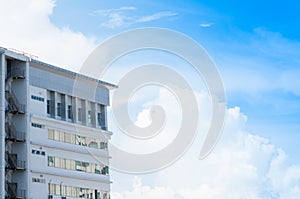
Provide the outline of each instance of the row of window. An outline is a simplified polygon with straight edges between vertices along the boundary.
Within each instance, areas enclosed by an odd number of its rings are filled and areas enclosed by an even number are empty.
[[[110,195],[109,192],[101,191],[96,190],[92,189],[78,187],[68,186],[60,184],[49,184],[48,186],[48,190],[50,195],[57,195],[64,196],[81,198],[92,199],[110,199]]]
[[[32,149],[32,154],[45,156],[45,151],[36,150]]]
[[[37,96],[33,95],[31,95],[31,99],[39,101],[44,102],[44,98],[42,97]]]
[[[69,143],[78,145],[87,146],[87,147],[99,149],[106,150],[108,149],[108,145],[107,142],[100,140],[79,135],[61,131],[50,129],[48,129],[48,139],[56,140],[57,141]]]
[[[99,174],[104,175],[108,175],[109,173],[109,167],[107,166],[100,165],[91,163],[74,160],[57,157],[52,156],[48,156],[48,166],[53,167],[61,168],[64,169],[73,170],[91,173]]]
[[[98,126],[102,127],[102,129],[106,130],[106,121],[104,112],[105,110],[104,105],[101,105],[101,112],[98,112],[97,115],[97,122]],[[63,109],[63,105],[61,102],[57,102],[56,105],[56,116],[65,118]],[[51,100],[47,100],[47,114],[54,116],[55,115],[54,110],[55,110],[53,101]],[[97,123],[94,120],[95,117],[92,110],[88,110],[87,113],[87,124],[91,125]],[[83,110],[84,109],[79,107],[77,111],[77,118],[79,122],[84,122],[84,117],[85,115]],[[71,120],[73,120],[73,110],[72,105],[67,105],[67,118]]]
[[[32,178],[32,182],[41,183],[45,184],[46,182],[46,180],[41,178]]]

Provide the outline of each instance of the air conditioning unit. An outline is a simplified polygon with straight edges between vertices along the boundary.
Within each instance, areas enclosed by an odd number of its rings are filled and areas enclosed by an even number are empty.
[[[53,199],[53,195],[48,195],[48,199]]]

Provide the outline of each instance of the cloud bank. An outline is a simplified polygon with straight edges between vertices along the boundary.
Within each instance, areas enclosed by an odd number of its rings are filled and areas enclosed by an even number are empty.
[[[55,1],[51,0],[29,0],[23,1],[15,0],[9,1],[1,0],[0,13],[1,14],[0,21],[1,30],[0,33],[0,38],[4,38],[0,42],[0,46],[8,48],[13,48],[38,56],[40,60],[56,65],[74,70],[79,70],[79,68],[87,56],[96,46],[95,40],[93,38],[89,38],[79,32],[75,32],[67,27],[59,28],[52,24],[49,18],[55,6]]]
[[[300,193],[300,165],[289,164],[290,160],[284,150],[271,144],[268,139],[262,137],[248,132],[245,129],[247,118],[238,107],[227,109],[227,114],[226,123],[223,136],[213,153],[204,160],[198,160],[196,151],[199,143],[197,141],[193,149],[178,162],[169,168],[160,172],[156,176],[156,186],[141,183],[144,176],[135,177],[131,191],[117,192],[113,193],[113,199],[136,199],[141,198],[146,199],[150,198],[169,199],[230,198],[247,198],[251,199],[258,198],[274,199],[279,198],[290,199],[297,198]]]

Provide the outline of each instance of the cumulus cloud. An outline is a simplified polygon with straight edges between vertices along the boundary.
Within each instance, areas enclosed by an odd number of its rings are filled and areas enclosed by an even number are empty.
[[[158,173],[155,177],[156,186],[144,184],[141,181],[144,177],[135,178],[135,182],[132,190],[128,191],[113,193],[113,198],[120,199],[144,198],[175,199],[224,198],[247,198],[251,199],[256,198],[277,198],[296,199],[300,193],[300,166],[287,164],[288,157],[284,150],[275,146],[266,138],[248,132],[244,129],[248,118],[242,113],[238,107],[227,109],[226,122],[223,136],[212,154],[203,160],[197,160],[197,149],[201,145],[201,141],[196,141],[192,148],[181,160],[165,170]]]
[[[80,66],[90,52],[96,47],[95,40],[86,36],[79,32],[76,32],[67,27],[58,28],[58,27],[51,23],[49,18],[52,13],[55,6],[55,1],[51,0],[21,0],[3,1],[1,0],[0,13],[0,24],[1,28],[0,35],[1,39],[0,44],[3,47],[17,49],[33,55],[38,56],[40,60],[56,65],[78,71]]]

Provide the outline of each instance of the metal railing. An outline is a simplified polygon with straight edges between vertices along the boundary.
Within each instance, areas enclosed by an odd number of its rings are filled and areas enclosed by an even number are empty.
[[[12,183],[7,181],[6,184],[5,189],[6,187],[6,193],[7,193],[5,198],[10,199],[14,198],[15,199],[25,199],[26,197],[26,190],[20,189],[17,188],[18,184],[16,183]]]
[[[17,154],[12,154],[7,152],[6,154],[7,160],[7,169],[18,170],[23,170],[21,171],[25,170],[25,161],[19,160],[17,158]]]
[[[25,133],[20,131],[16,130],[15,126],[10,122],[6,122],[5,124],[6,136],[6,140],[9,140],[15,142],[24,142],[25,140]]]
[[[5,92],[5,96],[8,103],[8,111],[12,113],[23,113],[21,114],[25,113],[25,104],[20,104],[15,94],[10,90],[12,89],[7,89]]]

